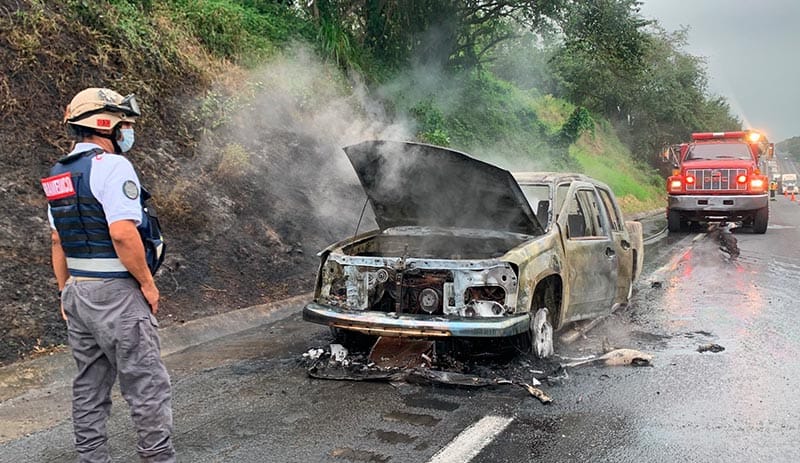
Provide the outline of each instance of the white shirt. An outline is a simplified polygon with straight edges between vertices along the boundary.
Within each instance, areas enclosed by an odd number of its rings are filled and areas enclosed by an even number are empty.
[[[103,208],[106,220],[109,225],[119,220],[133,220],[137,226],[142,222],[142,212],[140,200],[141,190],[140,182],[130,161],[123,156],[115,154],[103,153],[92,158],[90,176],[90,190]],[[101,147],[92,143],[77,143],[70,154],[84,152]],[[48,217],[51,228],[56,229],[49,205],[48,206]]]

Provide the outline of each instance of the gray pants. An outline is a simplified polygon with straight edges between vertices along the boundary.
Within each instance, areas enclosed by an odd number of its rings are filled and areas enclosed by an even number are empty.
[[[171,441],[172,425],[171,388],[167,371],[160,357],[160,343],[157,331],[157,323],[135,279],[79,280],[70,279],[63,291],[62,302],[67,315],[68,339],[78,371],[73,383],[73,420],[75,440],[80,462],[110,462],[106,424],[111,410],[111,390],[118,374],[121,393],[130,406],[131,416],[138,433],[137,451],[142,460],[148,462],[175,462],[175,453]]]

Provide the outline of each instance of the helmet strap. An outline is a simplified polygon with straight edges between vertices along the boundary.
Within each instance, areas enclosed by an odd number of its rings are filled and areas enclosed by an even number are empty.
[[[114,148],[114,152],[121,155],[122,151],[118,144],[117,140],[120,134],[120,124],[114,127],[111,134],[104,134],[99,132],[95,130],[94,132],[97,136],[108,139],[112,142]]]

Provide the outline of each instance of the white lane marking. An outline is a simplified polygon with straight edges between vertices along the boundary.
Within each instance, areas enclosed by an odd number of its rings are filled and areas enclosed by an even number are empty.
[[[514,419],[497,416],[486,416],[463,431],[449,444],[434,455],[428,463],[467,463],[480,453],[483,448],[493,441],[495,437],[505,429]]]

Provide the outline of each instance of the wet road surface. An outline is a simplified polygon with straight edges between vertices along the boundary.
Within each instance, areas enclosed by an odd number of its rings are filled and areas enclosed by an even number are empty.
[[[166,357],[175,388],[175,444],[182,462],[392,462],[465,461],[474,454],[473,462],[580,461],[658,462],[689,461],[800,461],[800,396],[796,386],[800,381],[800,331],[797,304],[800,281],[800,205],[782,197],[772,203],[770,227],[766,235],[735,231],[741,256],[731,261],[717,241],[696,231],[670,236],[648,254],[648,267],[638,283],[633,305],[615,314],[575,344],[561,348],[563,355],[578,356],[601,352],[602,346],[633,348],[656,355],[652,367],[579,367],[567,369],[569,378],[541,386],[555,401],[546,407],[516,386],[499,386],[489,389],[464,389],[423,385],[326,381],[307,377],[300,354],[330,341],[325,329],[301,321],[298,315]],[[74,461],[66,403],[60,420],[2,445],[1,462],[59,462]],[[136,461],[134,435],[124,402],[117,395],[111,423],[111,447],[116,462]],[[473,367],[479,373],[526,379],[541,365],[524,356],[506,362]],[[37,414],[38,401],[14,403],[15,413]],[[697,352],[698,347],[714,342],[726,349],[720,352]],[[469,450],[457,438],[463,431],[476,446]],[[0,404],[0,420],[12,415]]]

